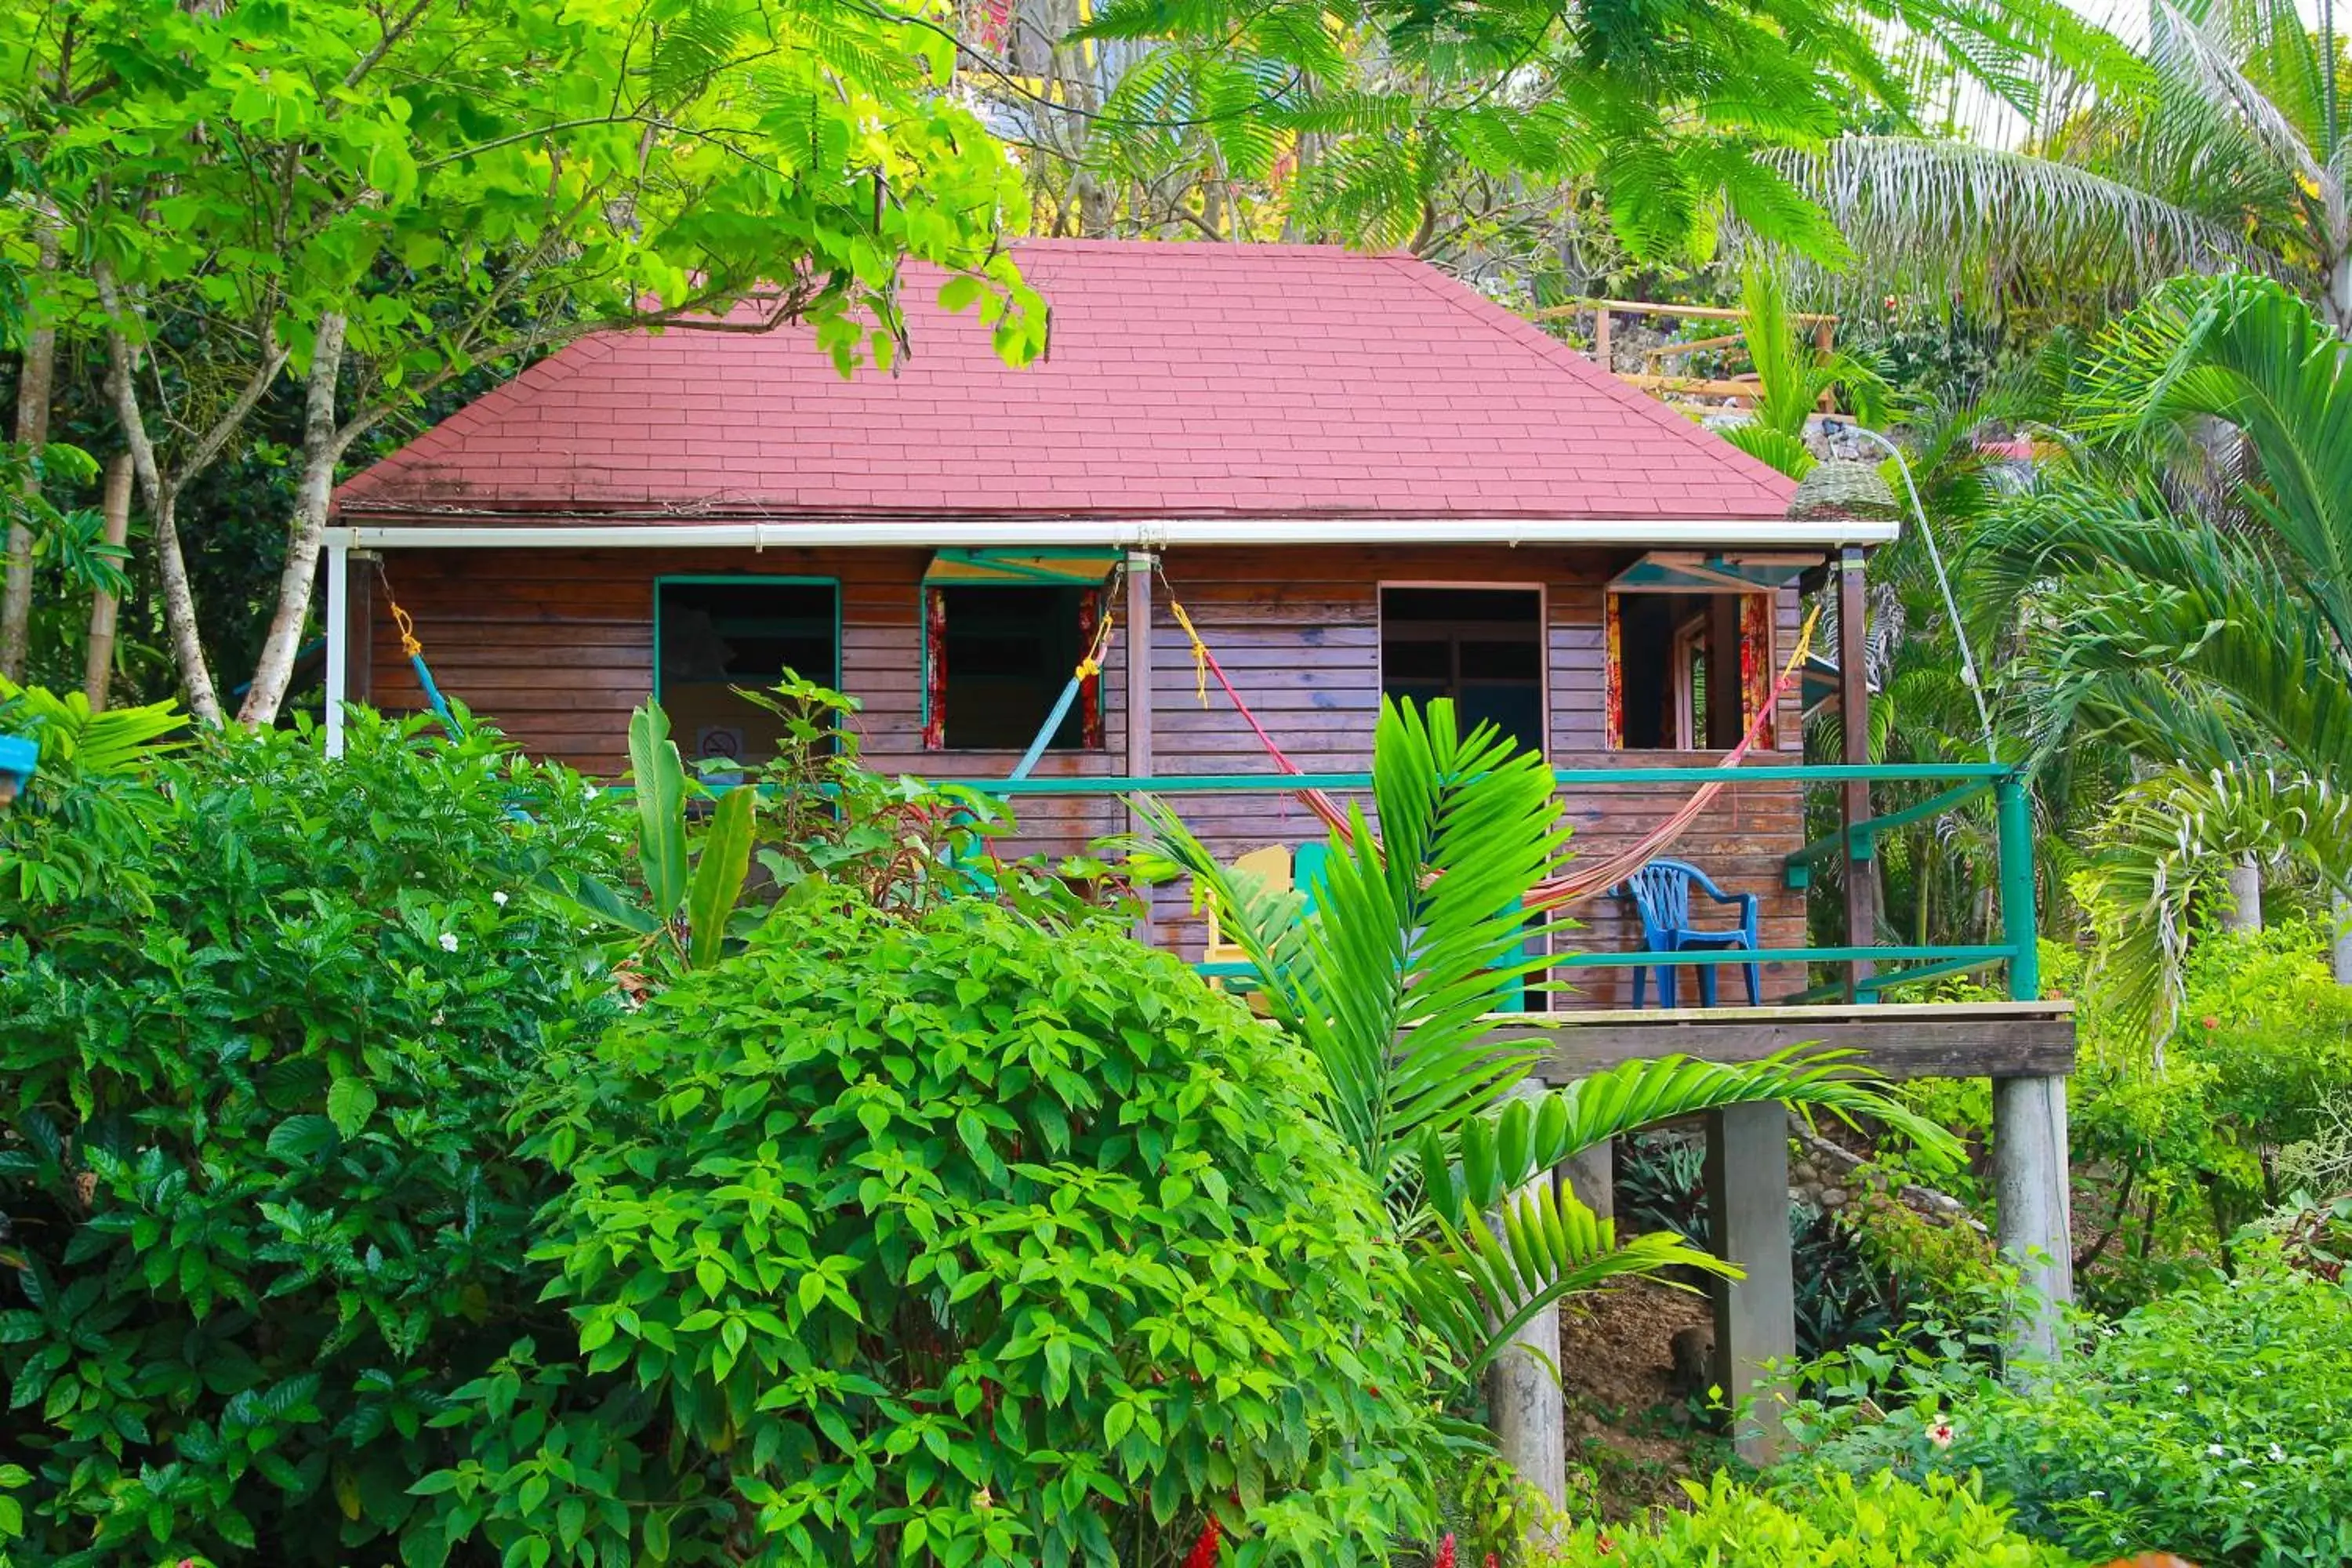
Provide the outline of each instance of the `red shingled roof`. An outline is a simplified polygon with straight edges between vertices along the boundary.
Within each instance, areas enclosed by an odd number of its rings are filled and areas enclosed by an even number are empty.
[[[997,359],[977,318],[937,310],[937,273],[909,268],[911,351],[893,375],[866,368],[844,381],[800,327],[761,335],[673,332],[600,334],[551,356],[342,485],[338,500],[348,513],[662,511],[686,518],[888,515],[1277,516],[1779,519],[1789,502],[1790,482],[1423,262],[1327,247],[1038,241],[1019,247],[1020,265],[1052,304],[1050,351],[1042,362],[1014,371]]]

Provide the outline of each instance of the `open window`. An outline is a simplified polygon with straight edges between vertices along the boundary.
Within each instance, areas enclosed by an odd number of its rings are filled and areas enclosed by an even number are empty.
[[[1769,698],[1772,682],[1772,595],[1759,592],[1717,593],[1631,592],[1607,595],[1608,745],[1611,749],[1727,752],[1738,745]],[[1759,744],[1768,751],[1774,744],[1769,718]]]
[[[769,688],[788,669],[827,687],[840,685],[838,588],[831,580],[693,577],[657,579],[655,590],[656,696],[669,714],[674,736],[688,758],[759,761],[771,755],[780,734],[776,717],[737,696],[732,688]]]
[[[1067,584],[932,582],[925,589],[926,744],[927,749],[1024,751],[1039,732],[1094,640],[1103,611],[1103,588]],[[1048,742],[1048,750],[1099,749],[1105,744],[1099,674],[1089,674]]]
[[[1541,589],[1536,588],[1398,586],[1381,589],[1381,683],[1384,695],[1424,704],[1437,698],[1452,699],[1465,730],[1482,722],[1495,724],[1522,750],[1544,752],[1546,722]]]

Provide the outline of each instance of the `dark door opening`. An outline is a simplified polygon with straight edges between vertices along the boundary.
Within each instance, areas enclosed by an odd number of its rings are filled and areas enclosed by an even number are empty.
[[[1546,750],[1542,593],[1536,588],[1387,587],[1381,590],[1381,681],[1384,695],[1425,704],[1437,698],[1452,699],[1465,731],[1480,723],[1493,723],[1520,749],[1541,753]]]

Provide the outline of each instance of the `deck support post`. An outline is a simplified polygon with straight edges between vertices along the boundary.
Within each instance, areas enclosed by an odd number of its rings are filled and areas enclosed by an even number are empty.
[[[1834,574],[1837,594],[1842,761],[1861,766],[1869,763],[1869,700],[1865,553],[1860,547],[1847,546],[1840,550]],[[1843,825],[1847,837],[1843,879],[1849,946],[1875,945],[1877,915],[1875,863],[1864,857],[1865,847],[1853,837],[1853,828],[1872,816],[1869,783],[1853,779],[1842,785]],[[1848,999],[1857,1003],[1874,999],[1860,987],[1875,971],[1870,962],[1856,960],[1849,963]]]
[[[2010,1328],[2010,1363],[2030,1382],[2036,1365],[2046,1365],[2057,1355],[2062,1309],[2074,1300],[2068,1159],[2066,1079],[2061,1075],[2003,1077],[1992,1079],[1992,1149],[1998,1240],[2001,1250],[2018,1268],[2035,1298]]]
[[[1614,1173],[1613,1142],[1605,1142],[1577,1152],[1559,1167],[1558,1175],[1570,1193],[1600,1220],[1612,1220],[1614,1215],[1613,1195]]]
[[[1486,1377],[1489,1411],[1497,1452],[1521,1480],[1547,1500],[1553,1517],[1564,1512],[1567,1505],[1567,1447],[1565,1400],[1559,1364],[1559,1309],[1556,1302],[1536,1314],[1514,1334],[1510,1344],[1491,1362]],[[1552,1521],[1549,1517],[1530,1521],[1527,1536],[1531,1546],[1549,1545]],[[1538,1190],[1553,1179],[1551,1171],[1538,1171],[1531,1181],[1506,1202]],[[1535,1099],[1549,1091],[1531,1080],[1517,1087],[1516,1095]]]
[[[350,547],[344,542],[330,542],[326,550],[326,658],[324,704],[325,754],[330,758],[341,758],[345,749],[345,705],[349,698],[350,641]]]
[[[1734,1411],[1734,1444],[1740,1458],[1761,1466],[1779,1457],[1783,1442],[1781,1388],[1765,1370],[1765,1363],[1792,1358],[1796,1351],[1793,1263],[1790,1226],[1788,1112],[1778,1101],[1728,1107],[1707,1114],[1706,1182],[1715,1252],[1743,1269],[1743,1279],[1713,1279],[1716,1384]]]
[[[1152,771],[1152,581],[1157,558],[1147,551],[1129,551],[1126,557],[1126,586],[1127,652],[1125,674],[1126,770],[1130,778],[1148,778]],[[1152,932],[1152,892],[1143,890],[1144,910],[1136,918],[1135,940],[1149,944]]]

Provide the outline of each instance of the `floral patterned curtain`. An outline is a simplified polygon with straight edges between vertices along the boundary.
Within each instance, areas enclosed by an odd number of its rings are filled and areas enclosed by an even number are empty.
[[[1753,724],[1769,701],[1776,670],[1772,647],[1778,595],[1770,593],[1740,594],[1740,668],[1743,727]],[[1620,608],[1622,595],[1604,594],[1604,704],[1605,746],[1612,751],[1623,749],[1625,719],[1622,672],[1622,636]],[[1764,728],[1757,749],[1767,751],[1777,749],[1777,715]]]

